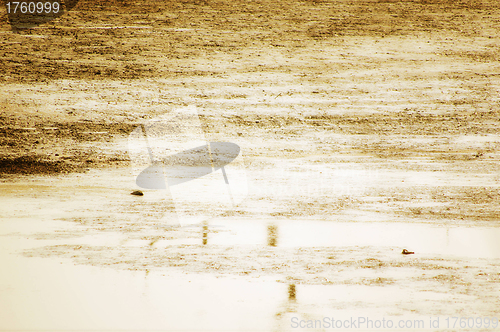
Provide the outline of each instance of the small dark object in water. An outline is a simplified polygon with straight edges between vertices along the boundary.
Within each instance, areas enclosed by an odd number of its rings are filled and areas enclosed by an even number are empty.
[[[402,254],[406,255],[410,254],[414,254],[415,253],[407,250],[408,249],[403,249],[402,252]]]
[[[133,195],[142,196],[144,195],[142,191],[138,190],[134,191],[131,193]]]

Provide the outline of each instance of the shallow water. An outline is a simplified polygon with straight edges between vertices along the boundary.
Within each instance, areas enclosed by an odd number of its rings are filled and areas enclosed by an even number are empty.
[[[369,289],[365,287],[296,285],[295,297],[290,296],[290,286],[270,280],[260,279],[249,280],[226,277],[218,278],[208,275],[193,275],[134,272],[64,264],[44,259],[21,259],[10,265],[4,261],[3,266],[16,272],[2,278],[2,301],[0,301],[2,329],[69,330],[144,330],[154,329],[172,330],[263,330],[290,330],[291,317],[307,319],[329,316],[344,318],[355,315],[357,311],[341,309],[344,304],[368,301],[373,305],[386,295],[394,293],[394,288]],[[374,308],[365,308],[362,314],[382,318],[383,312]],[[402,293],[397,297],[392,296],[389,302],[393,303],[401,300],[408,293]]]
[[[214,217],[202,225],[176,228],[195,236],[158,240],[152,244],[148,236],[169,233],[157,226],[157,215],[149,210],[160,198],[150,191],[142,198],[132,196],[133,182],[127,170],[111,170],[56,177],[27,177],[15,183],[3,182],[0,227],[0,260],[3,272],[0,278],[0,329],[44,329],[139,330],[152,329],[175,330],[291,330],[291,318],[296,317],[307,320],[333,316],[345,318],[362,315],[378,319],[385,317],[404,318],[420,317],[419,313],[434,304],[444,312],[450,302],[467,303],[478,300],[466,294],[450,294],[440,291],[389,283],[378,286],[357,284],[345,285],[340,284],[322,285],[301,284],[282,276],[263,276],[259,277],[184,273],[165,268],[157,268],[134,271],[75,264],[72,260],[50,257],[24,257],[24,250],[53,245],[81,245],[125,247],[160,249],[172,245],[184,244],[261,247],[269,245],[279,248],[318,247],[353,247],[407,249],[415,252],[414,257],[459,258],[500,258],[500,228],[434,223],[317,220],[309,218],[283,219],[252,217]],[[126,231],[119,228],[127,217],[139,224],[152,221],[152,227]],[[102,224],[75,223],[75,218],[84,218],[88,221],[99,220],[107,215]],[[369,219],[370,213],[366,212],[362,218]],[[394,271],[394,275],[404,273],[409,271]],[[265,202],[258,209],[267,207]]]
[[[17,240],[8,240],[1,243],[1,257],[3,273],[0,279],[0,320],[2,329],[43,330],[145,330],[151,329],[199,331],[204,330],[230,331],[239,330],[280,331],[291,330],[291,319],[295,317],[304,320],[328,318],[347,319],[361,315],[374,319],[391,318],[395,320],[404,318],[409,319],[418,317],[396,310],[389,314],[381,306],[395,306],[411,298],[420,301],[437,301],[447,298],[446,294],[421,293],[397,286],[375,287],[342,285],[320,286],[277,282],[273,277],[250,278],[220,277],[211,275],[178,273],[166,270],[146,271],[127,271],[81,265],[74,265],[70,262],[44,258],[27,258],[12,254],[13,249],[21,243]],[[363,303],[363,308],[355,309]]]
[[[252,329],[269,327],[280,298],[286,293],[286,285],[257,280],[251,281],[196,275],[150,273],[126,271],[74,265],[41,258],[3,258],[1,264],[5,272],[1,278],[0,325],[2,329],[41,330],[147,330],[151,329],[184,330],[223,330],[243,327]],[[259,321],[255,321],[253,317],[260,317]]]
[[[486,258],[500,258],[500,228],[486,227],[451,226],[447,227],[421,223],[367,222],[341,222],[306,220],[293,220],[280,222],[265,220],[231,220],[224,222],[219,220],[214,222],[220,231],[209,238],[209,243],[218,245],[255,244],[266,244],[269,240],[268,225],[275,225],[276,246],[293,248],[298,247],[384,246],[406,248],[419,254],[433,254],[450,256]]]

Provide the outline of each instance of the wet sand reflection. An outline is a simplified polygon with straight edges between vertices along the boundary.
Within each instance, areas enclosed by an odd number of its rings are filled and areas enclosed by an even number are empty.
[[[295,301],[296,299],[296,288],[295,284],[289,284],[288,291],[288,300],[291,301]]]
[[[290,327],[289,314],[296,314],[298,305],[296,300],[297,296],[296,284],[289,284],[287,289],[288,297],[286,301],[279,307],[277,313],[276,311],[275,317],[276,327],[273,329],[276,331],[288,331]]]
[[[203,222],[202,233],[202,241],[203,245],[207,245],[208,241],[208,222],[206,221]]]
[[[270,223],[267,227],[268,235],[267,244],[272,247],[276,247],[278,242],[278,229],[277,225]]]

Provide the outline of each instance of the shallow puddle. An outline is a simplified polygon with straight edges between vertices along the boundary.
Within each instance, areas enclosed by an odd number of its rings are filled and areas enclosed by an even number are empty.
[[[438,302],[448,299],[448,295],[423,292],[398,286],[373,287],[358,285],[335,285],[325,286],[296,284],[292,281],[278,283],[274,277],[249,278],[243,277],[222,277],[204,274],[187,274],[159,269],[152,271],[127,271],[81,265],[74,265],[70,262],[44,258],[28,258],[8,254],[19,244],[18,240],[2,241],[2,269],[10,273],[3,273],[0,279],[1,284],[0,319],[2,329],[39,330],[139,330],[233,331],[237,330],[280,331],[296,330],[291,322],[303,320],[348,319],[363,316],[374,320],[387,319],[395,320],[421,318],[407,311],[411,301]]]
[[[211,276],[176,274],[171,272],[166,275],[156,272],[148,273],[99,268],[58,262],[54,260],[37,258],[8,258],[2,256],[2,270],[10,272],[1,276],[0,329],[41,330],[149,330],[153,329],[172,330],[231,330],[243,328],[256,329],[268,329],[272,323],[273,314],[277,309],[280,297],[286,295],[286,285],[257,280],[251,282],[232,278],[218,278]],[[252,317],[260,317],[258,321]]]
[[[292,320],[322,320],[326,317],[345,319],[362,315],[371,319],[406,319],[421,318],[432,310],[437,314],[454,313],[458,310],[485,315],[497,310],[498,299],[484,297],[498,290],[497,276],[488,265],[500,257],[500,228],[427,222],[412,223],[405,219],[400,222],[364,221],[358,220],[381,220],[384,215],[361,210],[355,221],[338,220],[317,220],[310,217],[274,218],[264,214],[272,202],[266,199],[253,202],[246,207],[252,217],[233,215],[215,216],[198,225],[168,226],[172,213],[161,194],[149,190],[140,198],[129,193],[136,188],[128,170],[108,170],[56,177],[27,177],[15,183],[1,182],[0,257],[3,272],[0,277],[0,329],[91,330],[248,330],[282,331],[293,330]],[[289,263],[289,268],[273,270],[266,265],[250,273],[237,264],[233,272],[231,265],[224,271],[206,271],[205,261],[224,257],[234,260],[249,260],[254,249],[270,257],[256,263],[274,264]],[[373,177],[373,173],[353,172],[345,186],[363,182],[362,176]],[[180,264],[189,260],[198,266],[187,273],[182,267],[174,269],[176,262],[171,254],[177,254]],[[300,193],[286,192],[286,177],[291,174],[282,173],[283,186],[277,189],[300,199]],[[404,247],[416,253],[409,258],[399,253]],[[97,248],[108,248],[108,256],[93,252]],[[324,254],[323,260],[314,267],[314,256]],[[472,270],[461,270],[461,262],[468,262]],[[311,185],[308,196],[322,191]],[[364,190],[350,190],[351,194],[364,196]],[[30,250],[39,256],[27,257],[22,255]],[[476,287],[469,286],[476,278],[481,279]],[[414,285],[408,286],[405,279],[411,279]],[[303,271],[295,272],[295,262]],[[324,248],[317,252],[306,248]],[[297,253],[305,247],[302,257]],[[327,268],[314,272],[318,266]],[[374,186],[382,180],[375,178]]]
[[[306,220],[302,221],[282,221],[278,222],[266,220],[230,220],[226,221],[216,220],[214,227],[218,232],[209,236],[208,243],[218,245],[236,245],[240,244],[253,245],[262,245],[270,242],[279,247],[305,247],[382,246],[406,248],[419,254],[427,254],[484,258],[500,258],[500,228],[484,227],[450,226],[450,227],[419,223],[418,224],[386,222],[341,222]]]

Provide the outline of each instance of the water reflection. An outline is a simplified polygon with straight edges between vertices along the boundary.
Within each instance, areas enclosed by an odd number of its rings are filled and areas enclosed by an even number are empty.
[[[208,241],[208,221],[204,221],[203,223],[202,232],[202,241],[203,245],[207,245]]]
[[[270,223],[272,224],[268,224],[267,228],[268,236],[268,240],[267,242],[268,246],[275,247],[277,246],[278,240],[278,229],[277,225]]]
[[[290,314],[297,313],[297,307],[298,305],[296,299],[296,295],[297,293],[295,284],[288,284],[288,297],[286,301],[282,305],[278,307],[278,310],[275,315],[276,325],[275,331],[285,331],[289,330],[290,326]]]
[[[288,300],[291,301],[295,301],[296,299],[296,288],[295,284],[289,284],[288,291]]]

